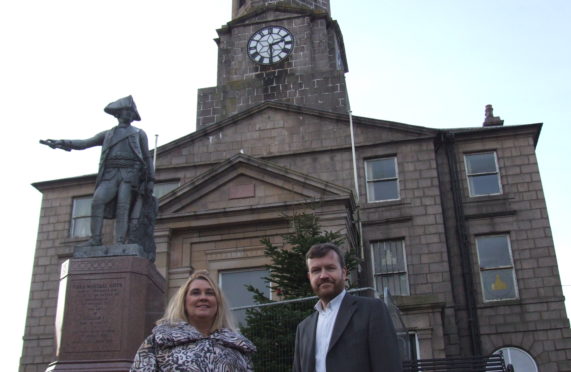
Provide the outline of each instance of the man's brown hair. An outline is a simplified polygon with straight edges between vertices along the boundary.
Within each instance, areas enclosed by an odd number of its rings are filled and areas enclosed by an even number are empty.
[[[345,263],[344,256],[339,247],[332,243],[319,243],[314,245],[310,248],[306,254],[306,266],[308,259],[325,257],[323,256],[327,255],[330,251],[334,251],[337,255],[341,268],[345,268]]]

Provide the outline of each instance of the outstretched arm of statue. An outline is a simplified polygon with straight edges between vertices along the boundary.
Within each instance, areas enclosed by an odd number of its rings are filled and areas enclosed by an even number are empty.
[[[39,143],[50,147],[53,149],[62,149],[66,151],[71,151],[71,148],[67,145],[65,140],[56,140],[49,139],[45,140],[39,140]]]
[[[66,151],[76,150],[80,150],[96,146],[102,145],[105,137],[106,132],[102,132],[88,139],[82,140],[56,140],[50,139],[44,140],[40,140],[40,144],[46,145],[54,149],[62,149]]]

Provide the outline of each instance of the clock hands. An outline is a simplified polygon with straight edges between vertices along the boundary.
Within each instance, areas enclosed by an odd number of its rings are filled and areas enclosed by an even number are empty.
[[[274,42],[270,43],[270,47],[271,46],[281,43],[284,39],[282,36],[279,40]]]
[[[286,29],[280,26],[268,26],[259,30],[251,36],[248,42],[248,56],[256,63],[264,65],[268,65],[276,63],[287,57],[292,51],[294,39],[291,33]]]
[[[270,48],[269,47],[270,55],[270,61],[273,58],[274,46],[279,44],[283,42],[284,38],[282,37],[281,37],[276,41],[272,42],[269,44]],[[279,55],[279,53],[283,48],[279,47],[277,51]]]

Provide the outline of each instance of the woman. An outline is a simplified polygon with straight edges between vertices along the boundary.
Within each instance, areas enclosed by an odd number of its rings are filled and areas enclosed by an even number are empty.
[[[156,326],[138,350],[130,372],[180,371],[189,372],[240,372],[253,371],[250,355],[255,351],[255,346],[247,339],[235,331],[229,310],[222,294],[206,271],[197,271],[189,278],[170,301],[163,317],[158,321]]]

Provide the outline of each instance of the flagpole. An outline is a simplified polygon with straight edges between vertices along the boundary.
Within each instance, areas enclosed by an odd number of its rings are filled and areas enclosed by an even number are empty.
[[[355,191],[355,199],[357,206],[356,214],[357,216],[357,225],[359,237],[360,255],[363,260],[365,258],[364,253],[364,249],[362,229],[362,225],[360,215],[360,198],[357,167],[357,163],[356,154],[354,133],[352,112],[350,106],[349,98],[347,93],[347,103],[349,120],[350,128],[351,144],[353,165],[354,181]]]
[[[153,158],[153,166],[154,170],[156,170],[156,166],[157,150],[158,139],[159,135],[157,134],[155,134],[155,144]]]

